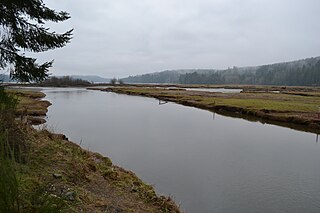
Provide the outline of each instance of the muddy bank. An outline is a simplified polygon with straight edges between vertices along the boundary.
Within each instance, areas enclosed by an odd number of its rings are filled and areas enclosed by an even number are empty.
[[[165,101],[169,101],[188,106],[196,107],[232,117],[238,117],[250,120],[259,121],[263,123],[268,123],[305,131],[316,133],[320,133],[320,99],[317,92],[313,94],[308,93],[306,96],[301,96],[301,92],[297,93],[281,93],[247,92],[239,94],[227,94],[207,92],[200,92],[180,90],[174,90],[134,87],[112,87],[104,89],[98,88],[88,88],[90,89],[132,95],[150,97]]]

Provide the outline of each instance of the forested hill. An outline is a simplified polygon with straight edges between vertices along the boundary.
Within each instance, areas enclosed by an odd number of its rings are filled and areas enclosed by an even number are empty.
[[[193,69],[187,70],[174,70],[128,77],[123,79],[124,82],[129,83],[170,83],[193,84],[245,84],[268,85],[284,85],[315,86],[320,86],[320,57],[314,57],[316,58],[311,58],[288,62],[252,67],[235,67],[223,70],[207,70],[209,69],[201,70],[202,69],[197,70]]]
[[[122,79],[125,83],[179,83],[179,80],[181,76],[187,73],[191,73],[195,72],[199,74],[207,74],[212,72],[214,70],[210,69],[182,69],[178,70],[169,70],[147,74],[132,76],[127,77]]]

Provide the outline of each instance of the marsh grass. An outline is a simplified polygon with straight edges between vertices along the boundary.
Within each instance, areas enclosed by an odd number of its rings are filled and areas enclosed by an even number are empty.
[[[19,185],[16,173],[16,162],[21,160],[21,146],[16,142],[21,142],[23,139],[20,131],[17,131],[15,124],[14,110],[17,104],[17,100],[12,95],[5,92],[3,87],[0,87],[0,212],[20,212],[19,197]]]
[[[66,206],[64,202],[59,198],[51,195],[46,192],[46,186],[34,186],[32,181],[26,178],[26,174],[31,172],[28,161],[30,156],[29,155],[28,127],[15,119],[16,117],[16,108],[19,101],[13,93],[4,91],[4,88],[0,87],[0,212],[8,213],[33,212],[63,212]]]
[[[16,103],[15,108],[15,115],[18,115],[23,116],[27,114],[27,115],[36,116],[42,116],[46,115],[47,109],[47,107],[51,104],[47,101],[41,100],[40,99],[46,96],[42,93],[37,91],[32,91],[12,90],[6,90],[6,94],[11,97],[15,99]]]
[[[307,88],[303,87],[299,88],[294,87],[286,88],[286,91],[282,91],[282,87],[277,89],[281,92],[276,93],[267,91],[271,87],[254,87],[254,91],[247,91],[240,93],[220,93],[196,91],[172,90],[162,88],[146,87],[139,86],[123,87],[118,86],[102,89],[100,88],[101,91],[112,92],[123,94],[150,97],[165,101],[173,102],[187,106],[190,106],[216,112],[227,116],[243,118],[248,120],[261,121],[259,122],[274,124],[299,130],[317,133],[320,133],[320,99],[319,92],[320,88]],[[246,87],[240,87],[243,89]]]
[[[267,110],[283,112],[299,112],[314,113],[318,112],[320,104],[320,97],[314,96],[304,96],[288,93],[267,93],[263,92],[257,93],[238,93],[232,94],[195,92],[185,91],[172,91],[164,89],[154,88],[116,87],[118,88],[109,88],[110,91],[134,95],[139,95],[152,97],[167,98],[175,102],[184,101],[189,101],[200,104],[204,106],[210,108],[213,104],[223,106],[239,107],[247,109],[258,110]]]
[[[8,140],[8,136],[7,132],[2,132],[0,136],[0,193],[0,212],[20,212],[19,203],[19,185],[18,180],[16,174],[16,163],[14,157],[15,155],[9,144]]]

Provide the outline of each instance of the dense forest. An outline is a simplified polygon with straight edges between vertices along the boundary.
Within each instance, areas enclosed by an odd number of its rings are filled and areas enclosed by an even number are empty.
[[[320,57],[315,57],[296,61],[251,67],[235,67],[222,70],[174,70],[128,77],[122,80],[127,83],[170,83],[193,84],[236,84],[271,85],[286,85],[291,86],[295,85],[306,86],[320,86]]]

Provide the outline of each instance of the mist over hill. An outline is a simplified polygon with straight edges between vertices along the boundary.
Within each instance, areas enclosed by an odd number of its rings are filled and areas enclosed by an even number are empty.
[[[320,56],[288,62],[278,63],[266,65],[247,67],[234,67],[222,70],[210,69],[193,69],[171,70],[127,77],[122,79],[125,83],[169,83],[192,84],[241,84],[264,85],[288,85],[295,86],[293,85],[308,86],[320,86]]]

